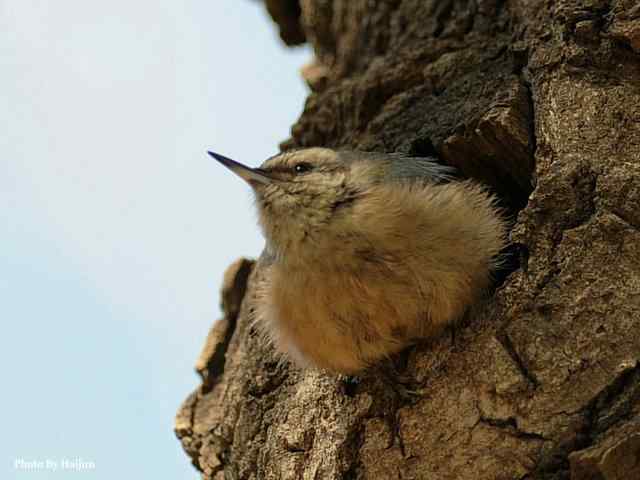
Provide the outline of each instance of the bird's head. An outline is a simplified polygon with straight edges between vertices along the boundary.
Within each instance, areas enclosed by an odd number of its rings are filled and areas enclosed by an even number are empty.
[[[208,153],[251,185],[255,193],[261,226],[271,250],[277,255],[300,253],[300,249],[306,246],[318,246],[348,232],[334,230],[338,223],[343,230],[355,204],[365,198],[368,190],[377,184],[387,181],[425,179],[436,180],[444,178],[450,173],[450,169],[422,159],[410,159],[392,154],[381,154],[347,151],[337,151],[326,148],[309,148],[282,153],[268,159],[258,168],[252,168],[213,152]]]

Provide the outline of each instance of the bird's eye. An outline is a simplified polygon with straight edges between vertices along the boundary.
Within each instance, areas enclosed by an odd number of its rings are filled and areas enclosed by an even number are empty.
[[[305,173],[311,170],[312,170],[312,166],[310,164],[306,163],[299,163],[294,166],[294,171],[299,174]]]

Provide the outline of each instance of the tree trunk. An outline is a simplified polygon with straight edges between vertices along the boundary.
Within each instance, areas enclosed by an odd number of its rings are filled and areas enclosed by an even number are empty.
[[[225,319],[214,326],[197,366],[204,384],[185,401],[176,418],[176,433],[204,479],[640,479],[640,130],[640,4],[635,0],[377,0],[265,0],[288,43],[311,42],[316,60],[303,71],[312,89],[303,113],[282,148],[317,146],[341,147],[436,156],[495,189],[515,215],[511,239],[520,252],[520,265],[494,293],[489,307],[476,314],[454,333],[412,348],[401,355],[402,373],[423,393],[412,402],[397,395],[383,379],[370,374],[359,381],[279,364],[248,320],[254,298],[252,285],[261,274],[260,265],[243,260],[229,269],[223,292]]]

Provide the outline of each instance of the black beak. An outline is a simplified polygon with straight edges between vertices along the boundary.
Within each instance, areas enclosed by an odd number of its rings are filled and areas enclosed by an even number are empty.
[[[273,180],[260,170],[251,168],[214,152],[208,151],[208,154],[241,178],[253,186],[257,183],[260,184],[271,184]]]

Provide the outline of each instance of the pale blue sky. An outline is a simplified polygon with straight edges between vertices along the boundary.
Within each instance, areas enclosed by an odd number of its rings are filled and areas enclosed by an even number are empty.
[[[209,327],[218,315],[218,289],[224,269],[235,257],[259,255],[262,245],[247,187],[204,154],[208,148],[255,166],[274,152],[301,111],[306,91],[297,71],[310,57],[308,50],[283,48],[261,2],[249,0],[126,0],[0,0],[0,317],[2,325],[0,371],[2,376],[0,478],[15,479],[199,478],[172,432],[173,418],[181,400],[199,383],[192,369]],[[77,459],[95,462],[95,470],[83,472],[14,469],[14,460]]]

